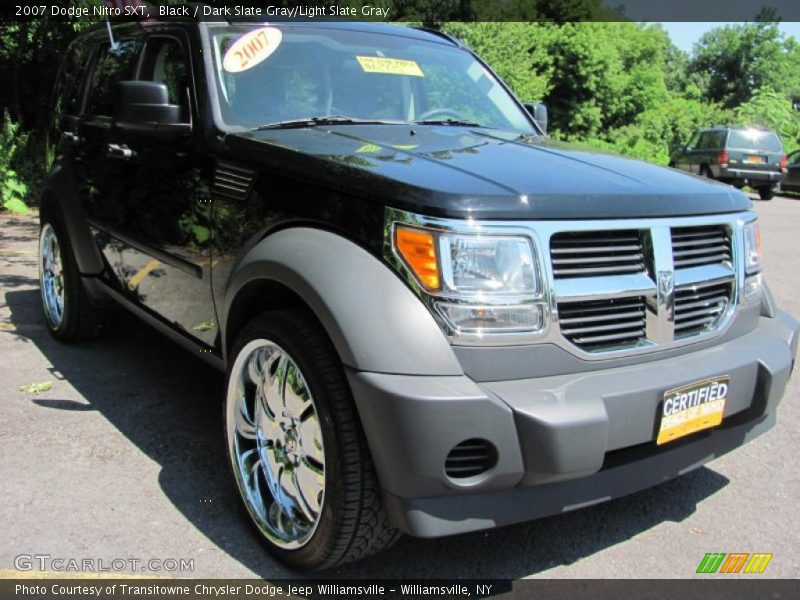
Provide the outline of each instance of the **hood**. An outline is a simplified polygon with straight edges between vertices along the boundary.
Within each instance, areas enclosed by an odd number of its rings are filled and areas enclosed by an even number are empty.
[[[750,201],[735,188],[641,161],[581,148],[539,137],[526,137],[494,130],[444,126],[372,125],[337,125],[297,129],[280,129],[230,134],[225,138],[226,154],[253,162],[269,172],[286,175],[368,198],[386,205],[435,216],[501,219],[579,219],[653,217],[713,214],[751,209]]]

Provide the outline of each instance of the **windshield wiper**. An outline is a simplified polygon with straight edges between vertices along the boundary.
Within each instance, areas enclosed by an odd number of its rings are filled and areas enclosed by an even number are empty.
[[[446,125],[451,126],[474,127],[485,127],[479,123],[466,120],[449,118],[447,119],[430,119],[414,121],[415,124],[422,125]]]
[[[283,129],[300,128],[330,125],[365,124],[406,124],[402,121],[355,118],[357,117],[341,116],[336,116],[311,117],[287,120],[267,124],[254,128],[255,131],[274,129]]]

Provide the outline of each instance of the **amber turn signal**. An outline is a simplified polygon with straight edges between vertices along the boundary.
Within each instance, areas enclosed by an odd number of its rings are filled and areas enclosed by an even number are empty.
[[[426,288],[430,290],[437,290],[440,286],[440,280],[434,235],[425,231],[398,226],[395,232],[395,239],[396,247],[403,259],[416,276],[419,282]]]

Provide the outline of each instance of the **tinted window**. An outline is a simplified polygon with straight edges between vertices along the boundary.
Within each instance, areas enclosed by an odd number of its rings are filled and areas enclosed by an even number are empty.
[[[78,116],[80,112],[81,94],[83,77],[86,71],[90,50],[85,40],[80,40],[70,46],[60,72],[53,99],[52,119],[48,135],[47,164],[50,164],[54,156],[54,150],[65,127],[64,122],[64,116]]]
[[[61,114],[76,115],[79,111],[81,84],[87,65],[89,49],[83,40],[72,45],[69,49],[63,65],[61,75],[57,86],[54,105],[54,112]]]
[[[188,63],[182,46],[176,38],[155,37],[148,40],[144,52],[140,79],[164,83],[167,87],[170,103],[185,106],[190,83]]]
[[[731,148],[753,150],[759,150],[769,152],[783,152],[783,147],[780,139],[775,132],[754,129],[732,129],[728,139],[728,146]]]
[[[701,134],[700,132],[696,132],[692,137],[688,143],[687,142],[686,148],[690,150],[693,149],[697,148],[699,139]]]
[[[707,149],[711,147],[711,142],[713,138],[713,132],[703,132],[700,137],[698,144],[698,149]]]
[[[800,164],[800,152],[796,152],[789,156],[789,163],[793,165]]]
[[[101,45],[92,75],[87,106],[87,112],[96,115],[112,116],[113,102],[116,83],[131,78],[133,64],[137,49],[137,43],[133,40],[123,40],[118,42],[118,49],[111,51],[108,44]]]
[[[725,147],[725,140],[727,135],[727,131],[723,130],[713,132],[710,139],[710,148],[721,149]]]

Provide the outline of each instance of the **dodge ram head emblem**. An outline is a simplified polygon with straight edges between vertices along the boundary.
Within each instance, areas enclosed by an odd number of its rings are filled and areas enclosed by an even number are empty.
[[[667,296],[672,293],[674,284],[674,277],[672,271],[660,271],[658,274],[658,287],[659,293],[663,296]]]

